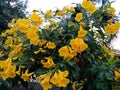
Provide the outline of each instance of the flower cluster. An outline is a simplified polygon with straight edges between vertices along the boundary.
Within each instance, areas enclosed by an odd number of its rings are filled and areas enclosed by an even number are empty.
[[[59,87],[71,87],[74,82],[79,82],[84,81],[83,88],[88,87],[93,84],[86,85],[86,81],[88,83],[92,81],[96,80],[97,84],[104,82],[107,87],[112,85],[106,85],[107,82],[111,80],[112,82],[114,74],[113,64],[109,61],[115,58],[115,53],[107,47],[108,42],[111,34],[115,34],[120,28],[120,23],[118,22],[113,23],[113,15],[114,10],[107,6],[97,10],[96,6],[89,0],[83,0],[82,4],[79,4],[78,9],[74,8],[73,6],[69,7],[65,6],[62,10],[53,11],[48,9],[45,13],[41,11],[40,13],[35,11],[27,18],[12,19],[11,23],[8,23],[9,29],[2,33],[0,37],[1,38],[0,45],[0,76],[3,80],[7,80],[17,78],[16,82],[29,82],[33,75],[36,75],[36,79],[40,84],[43,88],[45,90],[52,88],[52,85]],[[111,16],[110,12],[112,12],[112,18],[103,22],[105,17],[101,17],[103,13],[107,14]],[[115,72],[116,79],[118,79],[118,74]],[[100,66],[104,67],[102,71],[99,67]],[[101,79],[105,75],[106,79]],[[111,71],[106,71],[110,68]],[[90,72],[91,76],[88,75]],[[100,16],[100,12],[102,12],[101,14]]]

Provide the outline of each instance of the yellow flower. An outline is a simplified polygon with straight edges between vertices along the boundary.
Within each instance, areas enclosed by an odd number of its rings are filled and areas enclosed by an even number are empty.
[[[115,52],[114,51],[110,51],[109,54],[112,58],[115,56]]]
[[[109,49],[106,45],[103,45],[102,48],[106,51],[110,50]]]
[[[63,56],[64,58],[69,60],[73,58],[73,57],[77,55],[76,51],[71,49],[72,48],[68,46],[64,46],[62,47],[58,50],[59,54],[59,56]]]
[[[7,37],[7,41],[6,39],[5,44],[9,45],[9,46],[13,44],[13,38],[11,37]]]
[[[29,29],[27,33],[26,32],[26,36],[29,40],[30,38],[30,43],[34,45],[37,45],[39,42],[39,37],[37,33],[36,32],[37,30],[36,29],[38,28],[32,27],[30,28]]]
[[[87,9],[90,14],[93,14],[96,10],[96,8],[94,4],[93,4]]]
[[[72,89],[75,90],[76,90],[76,86],[74,82],[72,85]]]
[[[30,23],[29,20],[25,19],[19,19],[16,21],[16,25],[19,30],[25,33],[27,32],[27,28],[30,27]]]
[[[113,23],[113,19],[109,19],[107,22],[110,24],[112,24]]]
[[[115,8],[111,7],[109,9],[108,7],[107,13],[112,15],[113,17],[115,14],[115,10],[116,12]]]
[[[68,7],[64,6],[63,9],[63,14],[64,14],[68,11]]]
[[[104,27],[104,29],[107,35],[108,34],[115,34],[120,28],[120,23],[114,23],[116,24],[111,24]]]
[[[114,71],[115,77],[113,78],[117,81],[120,80],[120,72],[116,70]]]
[[[56,46],[54,42],[49,41],[46,45],[47,48],[50,49],[54,49]]]
[[[11,67],[12,61],[12,59],[10,58],[5,59],[7,60],[1,61],[0,62],[0,68],[7,69],[10,65]]]
[[[74,12],[75,10],[73,6],[70,6],[70,11]]]
[[[59,70],[57,74],[55,71],[54,75],[50,80],[50,82],[54,84],[59,87],[66,87],[69,82],[69,79],[65,78],[68,76],[69,72],[67,70],[63,71],[63,72]]]
[[[47,72],[47,74],[43,74],[37,77],[38,80],[40,81],[44,79],[46,75],[47,77],[48,74]]]
[[[69,79],[62,77],[60,77],[60,82],[57,83],[57,86],[60,87],[66,87],[69,82],[70,82]]]
[[[51,10],[48,10],[44,13],[50,17],[52,17],[52,13]]]
[[[14,78],[16,75],[15,70],[16,72],[16,67],[17,66],[13,65],[9,67],[8,66],[8,71],[7,71],[10,78]]]
[[[41,60],[41,64],[42,63],[44,68],[49,68],[53,66],[54,65],[55,65],[52,58],[50,57],[46,57],[47,60]]]
[[[32,72],[33,73],[28,73],[28,69],[24,72],[26,73],[23,73],[21,77],[24,81],[28,81],[30,76],[34,73]]]
[[[61,16],[63,15],[63,12],[62,11],[58,11],[57,10],[56,15]]]
[[[42,20],[40,16],[35,12],[33,12],[33,13],[30,17],[30,18],[35,24],[40,25],[42,24]]]
[[[20,76],[21,71],[21,67],[20,65],[18,71],[15,72],[16,74]]]
[[[52,86],[49,82],[50,79],[50,75],[49,74],[45,76],[43,80],[42,78],[42,82],[41,80],[40,84],[43,88],[43,90],[47,90],[51,88],[52,88]]]
[[[72,49],[79,53],[80,53],[87,49],[88,47],[88,45],[84,42],[82,38],[74,38],[76,39],[72,39],[70,42],[70,46],[71,44]]]
[[[82,26],[80,26],[80,30],[78,32],[78,37],[82,37],[86,36],[87,32],[88,31],[84,30]]]
[[[90,7],[92,4],[92,2],[91,1],[83,0],[82,5],[82,7],[86,9]]]
[[[82,5],[83,8],[87,9],[87,11],[91,14],[95,12],[97,8],[95,6],[91,1],[83,0]]]
[[[78,23],[79,22],[82,20],[82,13],[77,13],[75,19]]]
[[[21,52],[22,48],[22,43],[21,43],[13,47],[14,50],[16,50],[14,51],[18,53]]]
[[[5,80],[9,78],[8,72],[0,71],[0,78],[1,76],[3,80]]]
[[[60,56],[64,56],[62,57],[67,58],[69,54],[69,51],[68,46],[65,46],[61,47],[58,51]]]
[[[68,57],[68,61],[69,60],[76,56],[77,55],[76,51],[71,49],[71,47],[67,47],[69,48],[69,53],[67,59]]]
[[[0,53],[0,58],[4,56],[3,52],[1,50]]]
[[[47,41],[43,39],[41,39],[38,44],[38,46],[42,46],[42,45],[46,44]]]

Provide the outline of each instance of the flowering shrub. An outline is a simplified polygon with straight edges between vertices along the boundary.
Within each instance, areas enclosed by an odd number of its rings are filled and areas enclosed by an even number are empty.
[[[27,18],[12,19],[11,23],[8,23],[9,29],[2,33],[0,37],[1,37],[0,46],[0,77],[5,81],[10,82],[15,84],[18,82],[22,82],[23,85],[35,79],[37,83],[39,83],[41,87],[45,90],[51,89],[53,85],[57,87],[63,87],[69,90],[71,87],[75,90],[77,84],[83,84],[79,88],[86,90],[109,90],[115,87],[115,83],[119,81],[120,77],[120,73],[116,70],[120,66],[116,63],[120,61],[115,57],[115,53],[108,47],[108,43],[111,34],[115,34],[120,28],[120,22],[113,22],[114,18],[114,13],[115,11],[113,7],[111,7],[111,3],[105,6],[103,6],[98,9],[96,7],[91,1],[83,0],[82,4],[78,4],[76,8],[72,7],[65,7],[61,10],[53,11],[49,10],[44,13],[35,11]],[[104,16],[112,17],[107,20]]]

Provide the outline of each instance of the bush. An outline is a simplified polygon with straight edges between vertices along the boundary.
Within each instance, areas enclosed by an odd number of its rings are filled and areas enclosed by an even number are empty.
[[[78,88],[82,90],[110,90],[116,87],[116,83],[119,82],[120,77],[120,73],[117,71],[119,67],[117,64],[120,60],[115,57],[115,52],[111,50],[108,46],[108,42],[111,35],[115,34],[120,28],[120,22],[113,22],[115,9],[111,7],[111,3],[105,6],[103,6],[98,9],[95,6],[91,1],[83,0],[82,4],[78,4],[76,10],[73,6],[69,7],[64,7],[63,10],[58,10],[54,11],[50,10],[46,11],[45,13],[41,11],[35,11],[27,18],[22,18],[15,20],[14,18],[8,25],[10,28],[1,34],[0,49],[0,69],[1,67],[0,76],[3,83],[7,82],[12,83],[13,87],[16,87],[17,83],[21,83],[27,90],[29,82],[33,82],[40,83],[40,86],[45,90],[51,89],[53,85],[57,87],[63,87],[69,90],[72,86],[73,89]],[[103,16],[103,14],[106,16],[112,18],[107,19]]]

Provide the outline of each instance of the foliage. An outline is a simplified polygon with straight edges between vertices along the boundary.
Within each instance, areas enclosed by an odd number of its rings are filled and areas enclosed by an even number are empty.
[[[28,89],[28,82],[36,81],[36,83],[40,83],[40,86],[45,90],[52,88],[52,86],[61,87],[67,88],[69,90],[72,86],[75,90],[77,84],[83,84],[80,86],[81,90],[110,90],[113,88],[117,88],[115,84],[119,82],[120,77],[119,66],[118,64],[120,60],[115,57],[115,52],[111,50],[107,45],[108,41],[109,41],[110,35],[116,33],[120,28],[120,22],[111,22],[114,17],[114,13],[115,11],[113,7],[109,4],[98,9],[95,6],[91,1],[83,0],[82,4],[77,4],[79,7],[79,11],[76,12],[73,6],[69,7],[65,7],[61,10],[54,11],[50,10],[46,11],[45,13],[41,11],[41,12],[34,11],[28,18],[12,19],[11,23],[8,24],[9,27],[10,28],[1,34],[0,49],[0,75],[4,82],[9,82],[14,84],[11,85],[15,85],[20,82]],[[112,17],[110,19],[104,20],[102,15],[103,11],[105,15]]]
[[[13,18],[22,18],[26,16],[25,14],[26,14],[25,10],[27,6],[26,5],[27,3],[20,0],[0,0],[0,10],[1,8],[0,15],[1,19],[0,20],[0,34],[3,30],[7,29],[8,29],[7,23],[8,24],[11,20]]]

